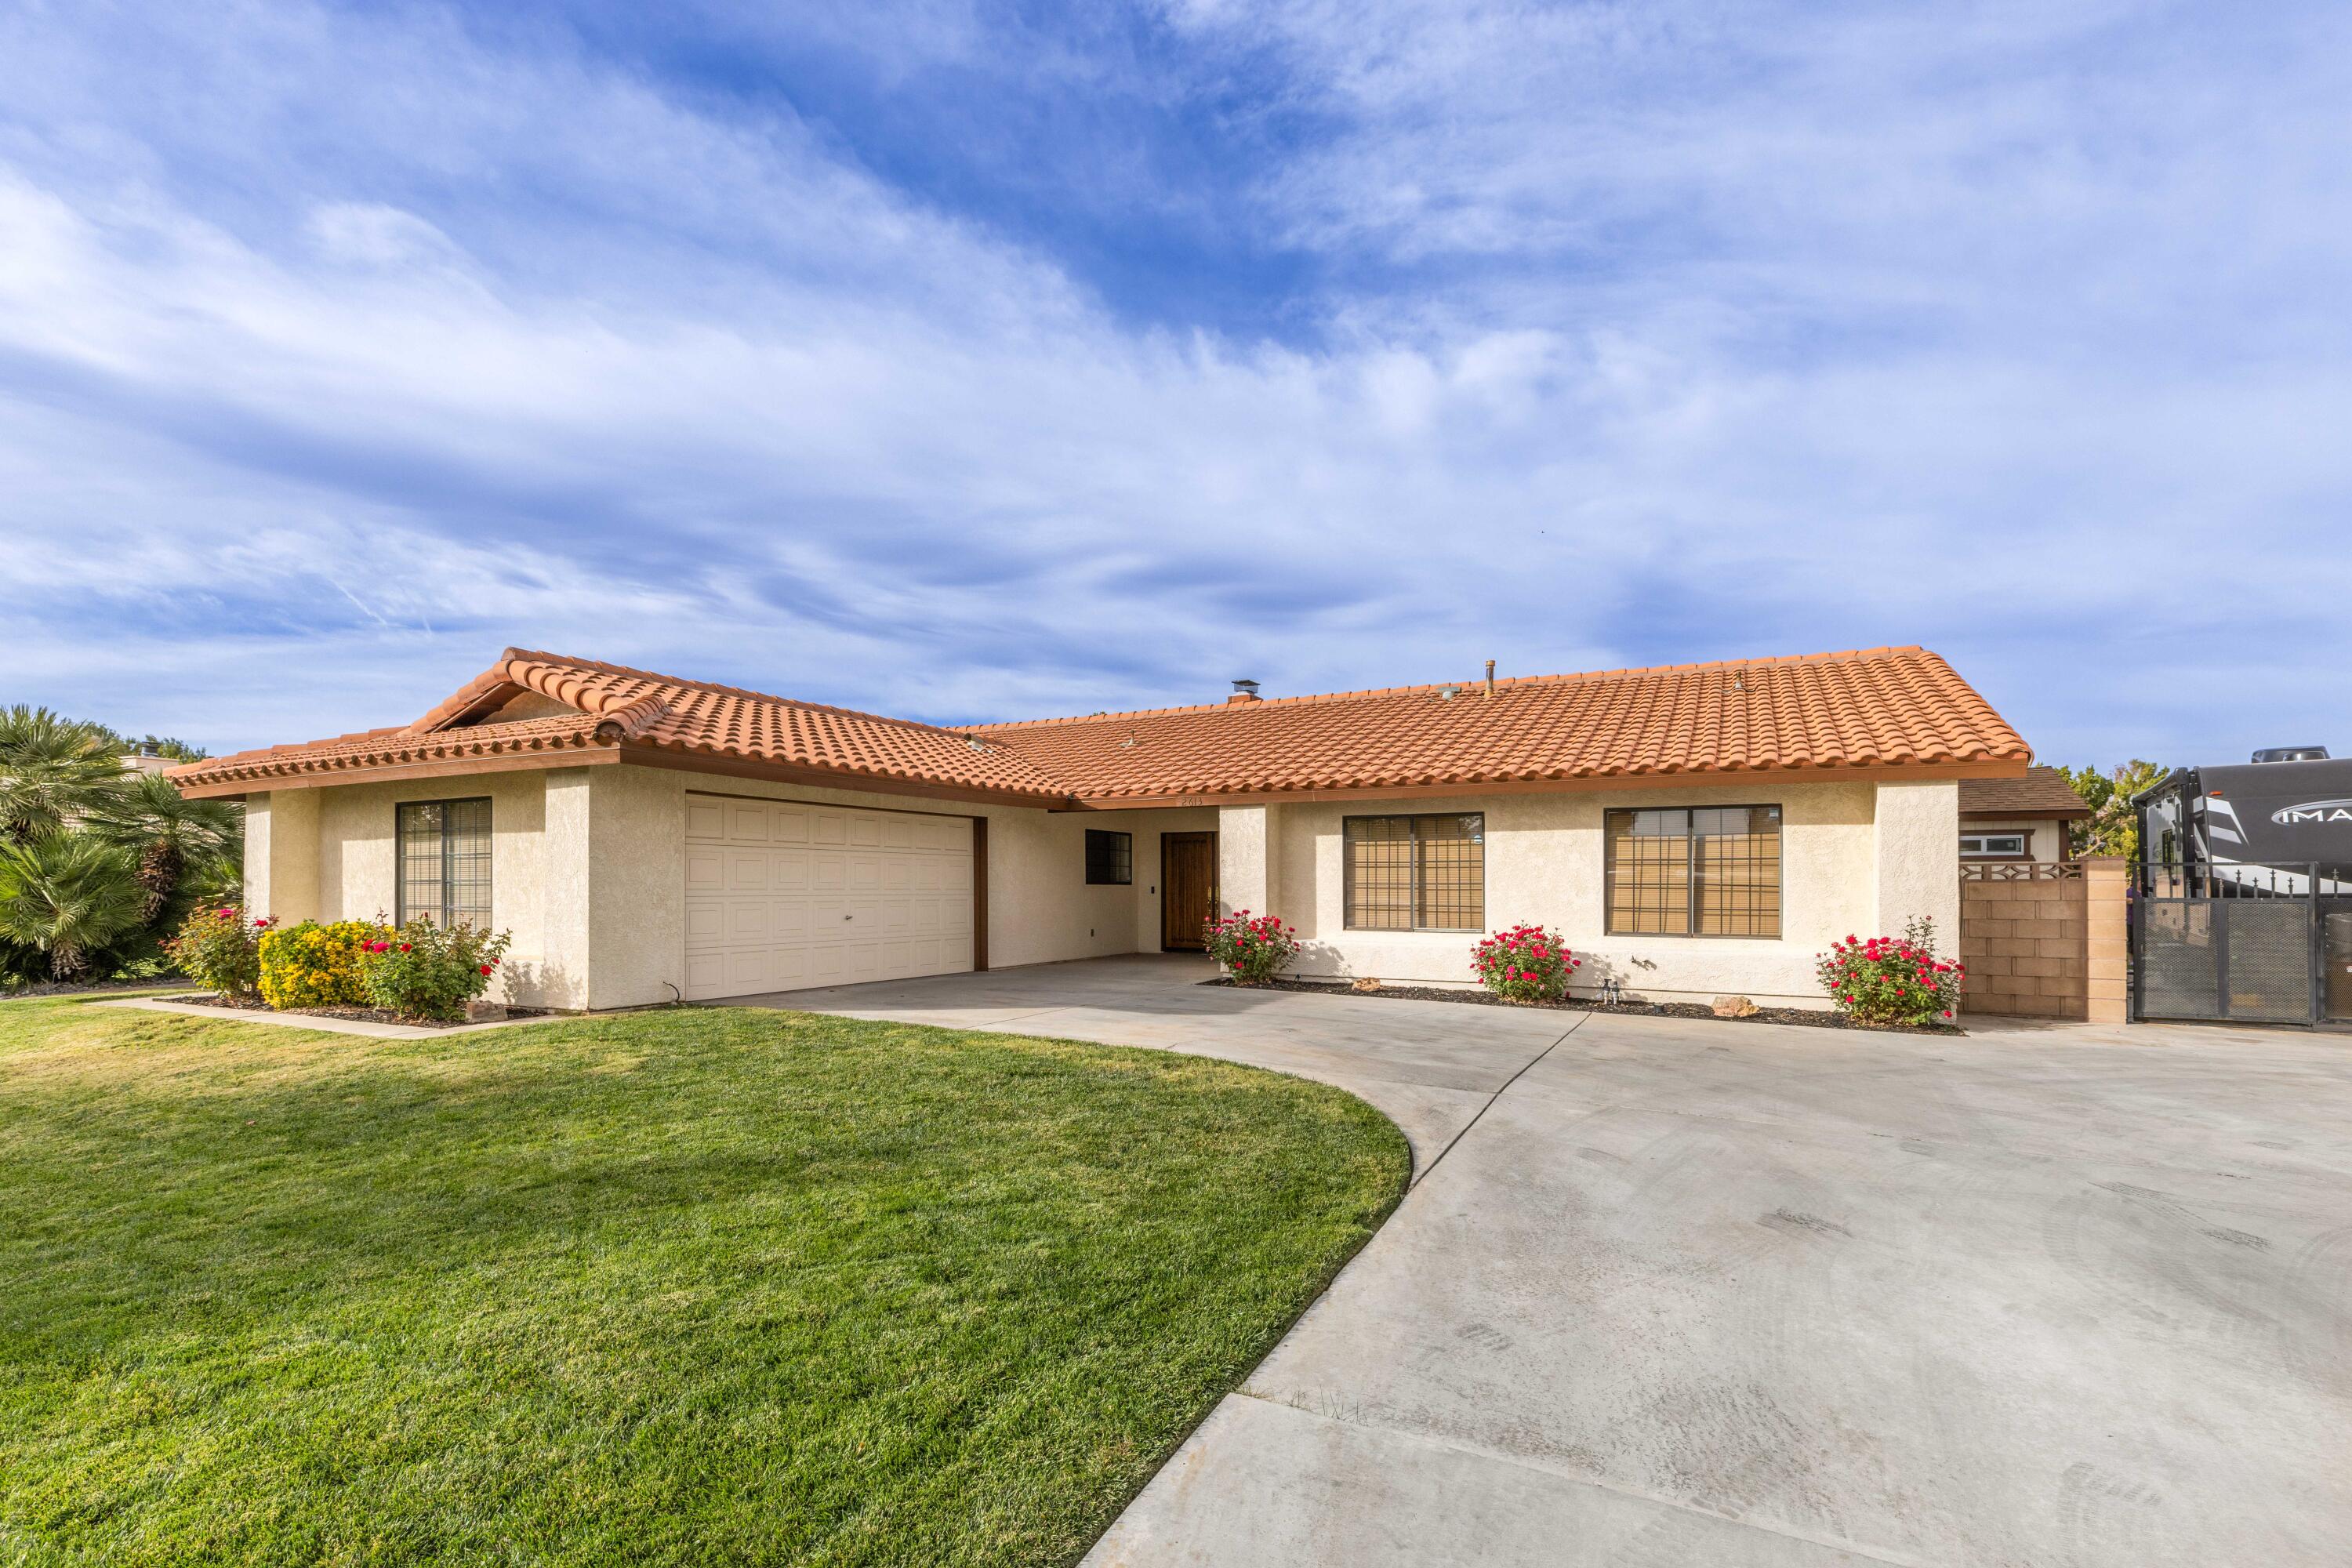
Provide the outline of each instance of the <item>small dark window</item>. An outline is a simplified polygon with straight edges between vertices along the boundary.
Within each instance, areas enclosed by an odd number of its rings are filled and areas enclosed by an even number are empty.
[[[1343,820],[1345,926],[1361,930],[1477,930],[1483,927],[1483,817],[1479,813],[1418,816],[1349,817]]]
[[[1086,882],[1089,885],[1130,885],[1132,879],[1132,835],[1126,832],[1088,829],[1085,836]]]
[[[421,917],[445,928],[462,922],[487,930],[491,919],[491,804],[488,798],[402,804],[396,807],[397,868],[396,917],[402,922]]]
[[[1692,809],[1609,810],[1605,813],[1607,931],[1611,933],[1776,938],[1780,934],[1780,814],[1778,806]]]

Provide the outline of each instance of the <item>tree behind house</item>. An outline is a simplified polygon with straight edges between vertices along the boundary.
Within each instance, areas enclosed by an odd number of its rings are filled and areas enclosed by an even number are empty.
[[[2093,816],[2069,825],[2070,849],[2074,856],[2117,856],[2135,862],[2138,858],[2139,845],[2137,812],[2131,804],[2133,796],[2162,779],[2170,769],[2137,758],[2103,773],[2090,765],[2078,769],[2059,766],[2058,773],[2093,811]]]

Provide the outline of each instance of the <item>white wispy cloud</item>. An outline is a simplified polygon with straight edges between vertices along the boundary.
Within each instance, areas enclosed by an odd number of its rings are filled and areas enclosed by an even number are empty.
[[[23,11],[0,24],[0,550],[18,696],[235,745],[403,719],[515,641],[926,716],[982,718],[1206,698],[1243,673],[1297,689],[1531,669],[1920,640],[1950,654],[2044,748],[2067,756],[2242,743],[2255,729],[2350,728],[2345,699],[2282,688],[2278,646],[2243,635],[2250,615],[2288,639],[2327,635],[2352,593],[2343,531],[2347,221],[2342,23],[2316,7],[2225,29],[2189,11],[2124,5],[1941,11],[1641,7],[1187,6],[1168,11],[1155,99],[1288,118],[1226,176],[1269,245],[1314,260],[1283,336],[1135,320],[1045,230],[894,183],[849,126],[614,59],[553,26],[488,36],[437,10]],[[922,6],[907,31],[830,20],[816,41],[898,91],[1017,71],[997,24],[961,6]],[[1136,61],[1078,37],[1056,45],[1057,90],[1140,92]],[[1188,211],[1174,186],[1136,203]]]

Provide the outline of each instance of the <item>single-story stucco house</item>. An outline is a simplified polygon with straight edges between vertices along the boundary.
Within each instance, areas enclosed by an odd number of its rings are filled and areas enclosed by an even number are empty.
[[[1480,933],[1527,921],[1558,927],[1587,962],[1579,982],[1654,997],[1819,1001],[1813,961],[1832,941],[1930,916],[1956,948],[1964,786],[2025,776],[2031,749],[1990,705],[1933,652],[1896,648],[1268,699],[1244,689],[1213,705],[949,729],[550,654],[515,650],[412,724],[236,754],[173,770],[186,794],[246,801],[247,906],[282,920],[425,916],[510,929],[509,1000],[549,1006],[606,1008],[1199,945],[1212,910],[1276,912],[1302,934],[1299,973],[1465,984]]]

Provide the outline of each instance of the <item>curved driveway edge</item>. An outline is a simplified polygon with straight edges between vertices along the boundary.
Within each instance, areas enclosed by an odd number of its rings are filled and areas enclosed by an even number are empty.
[[[2336,1563],[2352,1519],[2352,1039],[2182,1027],[1986,1027],[1964,1039],[1560,1014],[1197,987],[1200,965],[1144,957],[777,997],[783,1006],[1198,1051],[1321,1079],[1354,1091],[1403,1124],[1416,1150],[1415,1187],[1318,1303],[1186,1443],[1087,1558],[1089,1564],[1963,1564]]]

